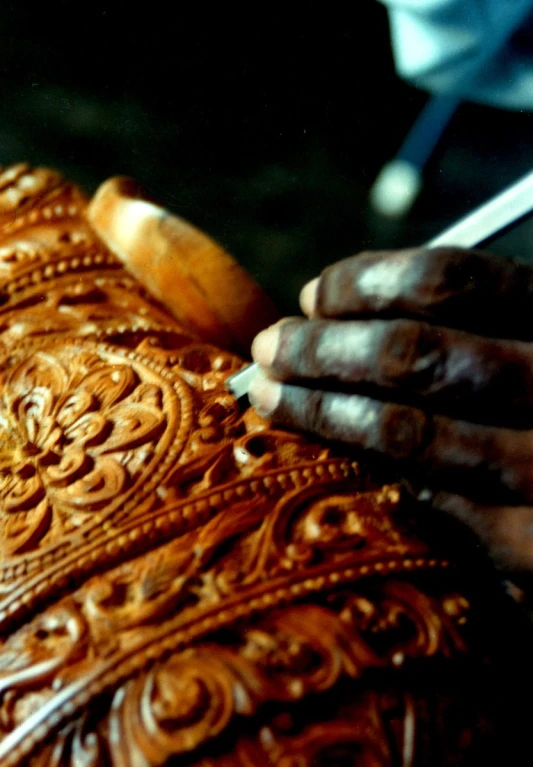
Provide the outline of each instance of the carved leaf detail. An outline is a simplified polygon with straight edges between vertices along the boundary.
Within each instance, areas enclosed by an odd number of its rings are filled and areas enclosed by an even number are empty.
[[[0,721],[4,727],[12,727],[20,724],[29,713],[35,695],[40,699],[41,703],[52,696],[52,691],[49,686],[55,680],[56,689],[61,685],[60,676],[64,669],[68,677],[67,663],[76,661],[86,654],[86,625],[73,603],[67,600],[62,604],[48,611],[22,630],[7,643],[0,656]]]
[[[102,452],[112,452],[131,449],[157,438],[161,428],[165,421],[163,414],[154,408],[143,404],[135,403],[123,403],[110,408],[108,417],[113,426],[113,430],[103,445]]]
[[[107,767],[108,763],[104,739],[88,725],[89,716],[82,716],[81,718],[69,724],[60,731],[54,745],[42,747],[31,759],[31,767]]]
[[[52,518],[52,514],[50,505],[47,499],[43,498],[38,504],[34,498],[32,510],[21,513],[6,515],[3,521],[0,549],[4,555],[20,554],[34,546],[48,532]]]
[[[70,427],[90,411],[94,410],[98,407],[95,393],[89,388],[79,389],[76,392],[67,394],[65,397],[59,399],[57,407],[57,422],[62,428],[66,429]]]
[[[124,468],[118,461],[111,457],[103,456],[98,460],[93,469],[84,476],[68,485],[65,489],[55,492],[52,497],[60,502],[61,506],[87,510],[97,510],[122,493],[126,485],[126,472]]]
[[[100,403],[100,407],[104,410],[108,408],[115,403],[124,399],[127,395],[131,393],[138,381],[133,370],[129,367],[125,365],[113,365],[111,366],[102,366],[100,369],[88,374],[82,381],[82,388],[92,393]]]
[[[44,494],[44,490],[39,476],[35,473],[32,465],[28,463],[21,463],[17,468],[18,470],[16,474],[4,475],[3,492],[3,502],[5,510],[9,512],[26,511],[34,506],[40,501]]]
[[[146,381],[129,365],[116,361],[110,362],[97,352],[74,346],[71,353],[68,346],[63,352],[40,351],[7,368],[0,381],[0,521],[5,531],[5,541],[1,544],[6,554],[21,553],[37,546],[52,528],[65,531],[84,525],[84,517],[118,502],[147,467],[157,442],[164,434],[168,421],[163,409],[165,402],[161,389],[154,381]]]
[[[107,434],[109,431],[109,422],[105,415],[101,413],[85,413],[64,430],[64,436],[68,442],[87,448],[102,444],[106,439]]]
[[[58,487],[65,487],[71,483],[87,474],[91,466],[91,460],[82,446],[77,447],[75,446],[61,456],[59,463],[48,466],[46,472],[47,481],[49,488]]]
[[[257,624],[248,625],[239,643],[231,648],[207,644],[184,651],[165,663],[158,664],[146,674],[127,683],[117,691],[110,712],[109,723],[113,765],[137,764],[146,767],[165,764],[168,759],[188,752],[213,739],[235,719],[254,716],[266,703],[296,702],[309,695],[332,690],[341,678],[359,679],[368,668],[379,668],[391,662],[381,657],[362,637],[356,624],[347,624],[339,613],[312,605],[301,605],[277,611]],[[368,742],[370,759],[374,748],[387,752],[385,742]],[[324,753],[332,754],[333,740],[320,743]],[[398,584],[398,594],[402,594],[402,584]],[[440,636],[445,631],[440,625]]]

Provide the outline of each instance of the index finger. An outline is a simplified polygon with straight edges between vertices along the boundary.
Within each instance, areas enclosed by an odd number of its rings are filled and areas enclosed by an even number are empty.
[[[372,316],[422,318],[438,324],[472,331],[482,335],[527,339],[533,337],[533,268],[528,265],[496,258],[481,251],[453,248],[417,249],[369,252],[340,261],[325,269],[317,280],[304,287],[300,297],[304,313],[314,317],[337,318]]]

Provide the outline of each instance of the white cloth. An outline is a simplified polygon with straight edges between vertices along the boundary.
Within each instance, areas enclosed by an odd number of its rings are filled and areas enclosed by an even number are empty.
[[[514,109],[533,109],[533,0],[380,0],[388,7],[394,56],[398,74],[418,86],[435,93],[445,93],[471,100]]]

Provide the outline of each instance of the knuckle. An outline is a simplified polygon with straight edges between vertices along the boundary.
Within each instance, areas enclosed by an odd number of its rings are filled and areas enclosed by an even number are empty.
[[[360,265],[358,256],[352,256],[329,266],[323,271],[317,287],[316,302],[316,310],[319,316],[335,316],[339,313],[343,314],[350,308],[354,297],[354,285]]]
[[[531,420],[530,408],[533,401],[533,355],[531,350],[527,348],[517,350],[505,341],[496,346],[483,351],[478,360],[473,355],[471,367],[479,382],[478,388],[484,388],[490,395],[496,409],[496,414],[507,406],[520,411],[520,418],[522,425]]]
[[[495,259],[480,251],[474,250],[466,250],[458,248],[444,248],[433,251],[439,261],[442,278],[442,282],[450,292],[470,292],[477,289],[481,285],[485,284],[495,265]]]
[[[414,459],[421,455],[431,438],[432,428],[431,417],[419,409],[387,403],[382,410],[379,439],[382,450],[395,459],[401,460]]]
[[[426,324],[408,320],[395,320],[390,323],[388,331],[385,336],[380,353],[380,366],[382,379],[384,384],[409,384],[418,389],[427,389],[436,378],[441,377],[445,362],[445,349],[442,337],[442,333]]]
[[[306,375],[307,367],[312,367],[312,356],[309,348],[307,323],[312,328],[312,323],[288,320],[279,326],[279,338],[272,366],[278,374],[289,377],[293,375],[301,376]]]
[[[327,419],[325,418],[324,397],[324,392],[320,390],[316,390],[311,392],[306,401],[305,419],[308,430],[314,433],[320,434],[324,436],[328,436],[329,426]]]
[[[493,488],[504,498],[512,498],[514,502],[528,502],[533,500],[533,432],[529,431],[523,432],[511,430],[501,430],[496,429],[489,432],[483,439],[478,453],[488,486]]]
[[[328,336],[328,321],[322,321],[310,321],[303,326],[299,328],[298,337],[298,343],[296,351],[299,357],[301,367],[305,375],[313,378],[323,376],[327,370],[335,351],[327,342]]]

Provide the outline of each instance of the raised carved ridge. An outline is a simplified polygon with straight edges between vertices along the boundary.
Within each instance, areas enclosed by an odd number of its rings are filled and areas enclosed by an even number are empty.
[[[445,732],[444,718],[455,702],[450,694],[432,720],[425,702],[433,693],[410,689],[410,669],[490,668],[489,620],[481,598],[460,583],[444,547],[430,546],[411,519],[396,484],[383,485],[354,456],[296,434],[275,430],[250,410],[241,412],[223,384],[242,364],[240,357],[205,342],[183,327],[132,278],[88,224],[84,196],[54,172],[19,165],[0,173],[0,763],[7,765],[113,767],[164,765],[168,762],[209,767],[279,764],[285,767],[334,763],[366,765],[413,764],[433,731]],[[462,725],[463,742],[472,740],[485,715],[481,702],[473,704]],[[448,763],[461,751],[454,743]]]

